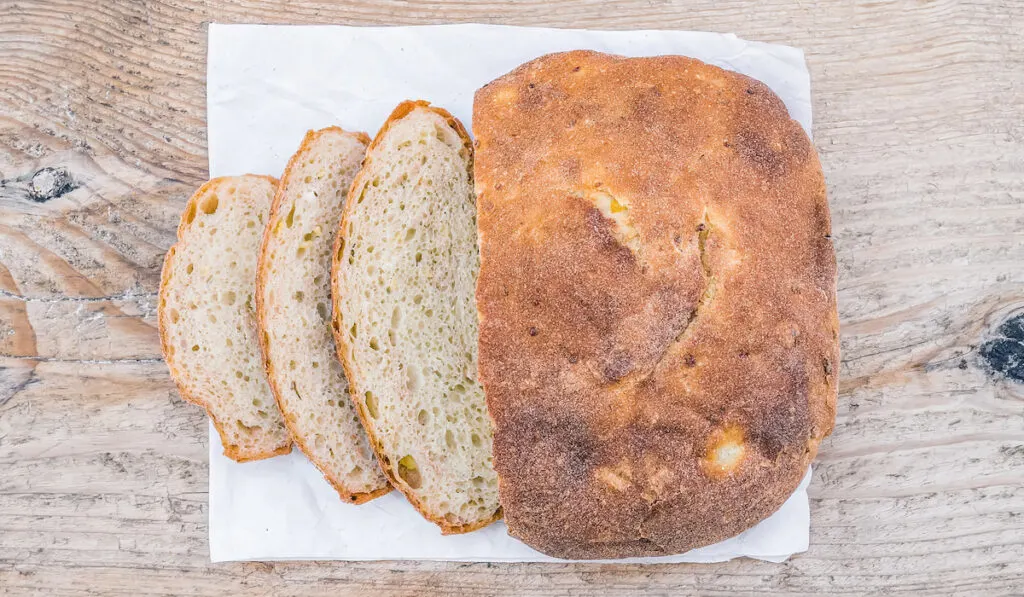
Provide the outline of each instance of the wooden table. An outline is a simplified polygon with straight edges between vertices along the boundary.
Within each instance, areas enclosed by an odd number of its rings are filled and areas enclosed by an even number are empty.
[[[1024,257],[1024,5],[1021,1],[769,2],[634,0],[609,4],[595,0],[500,2],[357,2],[182,0],[123,2],[0,0],[0,594],[359,595],[363,594],[580,595],[602,590],[619,595],[913,593],[992,595],[1024,593]],[[821,450],[811,487],[811,550],[781,565],[745,560],[716,565],[504,565],[437,563],[303,563],[210,565],[207,550],[207,440],[204,414],[180,400],[161,361],[154,314],[161,263],[187,196],[207,176],[204,100],[206,24],[212,22],[415,24],[468,21],[598,28],[667,28],[731,31],[747,38],[804,47],[814,83],[815,138],[829,184],[838,259],[843,361],[837,426]]]

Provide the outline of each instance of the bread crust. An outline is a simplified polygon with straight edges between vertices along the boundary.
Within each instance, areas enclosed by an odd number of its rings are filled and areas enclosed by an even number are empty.
[[[281,397],[282,389],[278,386],[272,363],[269,358],[268,337],[262,332],[265,328],[266,314],[263,293],[267,278],[269,265],[265,260],[267,246],[284,200],[287,184],[291,177],[293,168],[297,168],[299,164],[320,137],[329,133],[339,133],[354,137],[366,146],[371,140],[365,132],[348,132],[337,126],[331,126],[316,131],[312,130],[307,132],[299,148],[289,161],[282,175],[275,194],[264,232],[257,268],[256,297],[256,307],[260,346],[264,366],[272,391],[292,440],[323,475],[344,501],[354,504],[361,504],[391,492],[391,486],[387,485],[368,492],[356,491],[346,486],[330,469],[326,464],[319,460],[295,428]]]
[[[509,533],[548,555],[566,558],[612,558],[680,553],[732,537],[771,515],[793,493],[834,422],[839,358],[835,260],[824,178],[812,142],[767,85],[684,56],[627,59],[586,50],[541,56],[477,91],[473,119],[481,260],[477,297],[480,320],[479,369],[494,427],[494,462]]]
[[[264,459],[289,453],[291,449],[291,443],[266,451],[253,454],[242,452],[239,447],[231,444],[221,421],[217,419],[203,398],[192,393],[180,380],[179,370],[174,363],[174,358],[168,349],[166,331],[167,327],[165,303],[167,289],[171,280],[176,249],[188,225],[184,216],[197,207],[197,202],[210,190],[230,180],[242,177],[217,177],[206,182],[190,197],[183,211],[177,230],[177,241],[166,253],[162,269],[158,305],[158,327],[161,344],[161,350],[167,363],[171,377],[183,399],[204,409],[221,437],[224,455],[229,458],[238,462],[246,462]],[[247,174],[242,176],[261,178],[278,188],[278,180],[272,176]]]
[[[483,527],[501,518],[500,508],[492,518],[465,525],[453,525],[442,517],[434,516],[419,499],[399,481],[395,463],[389,461],[380,442],[372,431],[372,426],[362,404],[355,396],[362,394],[365,390],[360,388],[357,364],[349,358],[350,347],[347,335],[341,332],[338,306],[346,298],[339,293],[338,284],[339,254],[343,246],[345,230],[359,194],[369,181],[371,163],[374,157],[374,151],[394,123],[400,120],[417,108],[425,108],[439,115],[458,133],[470,156],[470,168],[472,168],[472,143],[467,132],[461,123],[447,111],[421,100],[403,102],[395,108],[369,145],[362,169],[356,176],[350,189],[334,245],[332,261],[332,330],[338,355],[350,384],[353,389],[351,394],[362,424],[367,433],[382,470],[393,486],[400,490],[423,517],[438,525],[444,535],[470,532]]]

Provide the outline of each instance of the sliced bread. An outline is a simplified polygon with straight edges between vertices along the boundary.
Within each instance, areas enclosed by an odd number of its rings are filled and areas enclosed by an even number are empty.
[[[445,534],[472,531],[500,518],[496,476],[492,466],[491,432],[483,391],[477,379],[477,318],[474,292],[479,263],[472,172],[472,145],[462,125],[448,113],[423,102],[405,102],[396,108],[370,146],[364,164],[350,190],[335,248],[333,270],[334,312],[333,325],[339,357],[345,367],[359,413],[385,474],[425,517],[440,526]]]
[[[346,501],[359,504],[388,492],[391,488],[378,466],[351,400],[342,366],[337,359],[331,329],[331,253],[346,194],[362,162],[369,139],[364,133],[348,133],[337,127],[309,132],[284,172],[268,219],[258,266],[256,301],[261,343],[270,384],[294,441]]]
[[[290,452],[292,442],[267,380],[257,340],[254,294],[259,247],[277,181],[267,176],[248,175],[213,179],[201,187],[187,203],[177,232],[178,242],[169,249],[163,266],[158,311],[158,319],[163,353],[182,397],[206,409],[221,436],[225,455],[239,462],[265,458]]]

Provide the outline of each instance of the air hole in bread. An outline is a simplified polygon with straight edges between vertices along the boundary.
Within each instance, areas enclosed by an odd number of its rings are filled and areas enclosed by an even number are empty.
[[[235,373],[236,378],[240,379],[244,376],[243,375],[242,371],[236,370]]]
[[[474,447],[480,447],[482,443],[482,441],[479,435],[474,433],[475,434],[471,434],[471,442]]]
[[[445,434],[445,440],[446,446],[450,449],[454,449],[457,445],[456,440],[454,434],[452,430],[448,429]]]
[[[374,337],[370,339],[369,343],[369,347],[373,350],[375,351],[379,350],[379,344],[378,339]]]
[[[289,369],[291,370],[295,370],[297,367],[297,362],[294,360],[290,360],[289,363]]]
[[[318,315],[321,319],[321,320],[325,322],[329,320],[330,316],[328,309],[326,304],[322,302],[318,302],[316,307]]]
[[[196,212],[196,208],[194,203],[189,205],[183,217],[183,219],[187,225],[191,224],[195,218]]]
[[[410,487],[414,489],[420,488],[422,484],[422,479],[415,460],[411,455],[407,455],[399,460],[398,467],[398,476]]]
[[[293,203],[285,219],[285,223],[288,228],[292,227],[294,220],[294,216],[296,207],[294,203]]]
[[[217,209],[219,204],[219,200],[217,195],[209,195],[200,203],[200,208],[205,214],[209,215],[215,213]]]
[[[420,409],[417,414],[417,420],[420,425],[427,425],[430,419],[429,413],[424,409]]]
[[[221,294],[220,298],[222,304],[227,305],[233,305],[237,297],[235,291],[227,291]]]
[[[198,345],[193,345],[190,349],[194,352],[198,352],[200,348],[200,346]]]
[[[172,323],[176,323],[180,320],[180,314],[176,309],[172,309],[168,312],[170,320]]]
[[[191,275],[194,270],[194,266],[193,264],[189,264],[186,268],[186,273]]]
[[[364,393],[364,400],[367,412],[371,418],[376,419],[379,415],[377,398],[372,392],[368,391]]]
[[[217,322],[217,318],[213,313],[209,313],[208,316],[208,318],[211,323],[215,323]]]
[[[298,302],[302,302],[304,298],[304,292],[302,291],[296,291],[293,295],[293,299]]]
[[[350,329],[349,332],[350,337],[354,339],[357,338],[357,324],[353,324]]]
[[[312,361],[311,364],[312,368],[317,369],[315,368],[319,368],[319,362],[315,361]]]
[[[416,233],[416,228],[410,228],[406,230],[405,239],[406,241],[410,241],[415,237]]]
[[[417,252],[415,255],[415,261],[416,263],[420,263],[422,260],[422,254],[421,252]]]
[[[417,367],[409,367],[407,371],[407,381],[406,385],[408,390],[411,392],[417,391],[422,385],[422,374]]]

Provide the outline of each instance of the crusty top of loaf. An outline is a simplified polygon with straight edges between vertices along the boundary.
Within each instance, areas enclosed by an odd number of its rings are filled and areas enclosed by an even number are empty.
[[[775,512],[794,490],[834,422],[838,360],[836,269],[824,180],[818,158],[805,132],[766,86],[745,76],[679,56],[630,59],[581,51],[544,56],[520,67],[476,92],[473,123],[477,146],[476,182],[481,250],[478,302],[481,320],[479,366],[495,428],[494,457],[509,532],[547,554],[575,558],[620,557],[677,553],[732,537]]]

